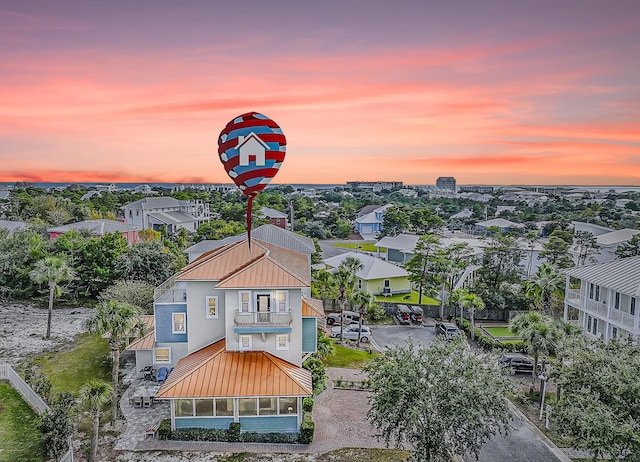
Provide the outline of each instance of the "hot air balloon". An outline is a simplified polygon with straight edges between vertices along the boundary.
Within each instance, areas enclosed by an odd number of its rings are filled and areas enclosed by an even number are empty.
[[[285,157],[286,149],[286,139],[282,130],[273,120],[257,112],[250,112],[239,116],[230,121],[221,132],[218,139],[218,153],[221,161],[227,173],[248,199],[246,219],[249,245],[251,236],[252,203],[254,198],[266,187],[278,171]]]

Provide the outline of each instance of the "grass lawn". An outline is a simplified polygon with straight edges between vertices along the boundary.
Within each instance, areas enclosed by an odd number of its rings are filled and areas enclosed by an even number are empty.
[[[18,392],[14,390],[8,382],[0,381],[0,462],[29,461],[43,461],[42,448],[39,431],[36,424],[37,420],[37,415],[22,399]]]
[[[375,297],[377,303],[381,303],[385,302],[396,303],[409,304],[413,304],[417,305],[419,298],[419,293],[416,291],[412,291],[411,294],[398,294],[390,296],[386,296],[379,295]],[[440,302],[430,297],[423,295],[422,298],[422,304],[429,305],[439,305]]]
[[[378,354],[376,353],[370,353],[366,351],[359,350],[342,346],[337,343],[335,345],[336,352],[327,358],[327,366],[330,367],[353,368],[361,369]]]
[[[523,344],[523,341],[520,339],[499,339],[499,342],[503,344]]]
[[[98,378],[111,383],[111,367],[109,359],[109,349],[107,340],[96,334],[85,333],[78,336],[69,350],[47,354],[33,361],[40,367],[41,371],[50,381],[52,385],[52,397],[63,391],[67,391],[76,397],[80,389],[90,378]]]
[[[510,331],[508,327],[483,327],[483,329],[491,334],[492,336],[497,337],[514,337],[515,335]]]
[[[379,249],[372,244],[368,243],[336,243],[332,246],[343,248],[347,248],[371,252],[377,252]],[[386,252],[386,248],[380,248],[380,252]]]

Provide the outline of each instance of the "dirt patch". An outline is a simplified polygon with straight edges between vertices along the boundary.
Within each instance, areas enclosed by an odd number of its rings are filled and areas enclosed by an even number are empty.
[[[37,304],[3,303],[0,306],[0,361],[16,367],[23,358],[45,352],[54,351],[66,345],[74,339],[76,335],[86,331],[84,322],[95,312],[92,308],[79,307],[67,308],[69,307],[53,308],[51,335],[49,339],[45,339],[47,326],[48,308]]]

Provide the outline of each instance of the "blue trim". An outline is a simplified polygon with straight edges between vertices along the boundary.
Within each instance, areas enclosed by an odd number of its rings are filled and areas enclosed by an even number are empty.
[[[292,327],[268,327],[234,327],[234,333],[243,334],[266,333],[289,333],[292,331]]]
[[[233,417],[185,417],[187,418],[175,417],[175,429],[194,428],[217,429],[229,429],[229,424],[235,421]]]
[[[161,343],[188,342],[188,333],[174,334],[172,332],[172,313],[187,313],[187,308],[186,303],[174,303],[172,304],[154,304],[155,324],[155,330],[156,342]]]
[[[245,417],[240,417],[239,421],[241,425],[241,432],[272,433],[290,433],[299,432],[298,415],[288,415],[286,416],[267,416]]]
[[[311,318],[302,318],[302,351],[305,353],[313,353],[317,351],[317,329],[316,318],[309,317]]]

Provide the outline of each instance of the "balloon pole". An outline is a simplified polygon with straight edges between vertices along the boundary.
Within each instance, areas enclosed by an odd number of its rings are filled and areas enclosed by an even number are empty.
[[[252,204],[254,199],[257,195],[257,193],[253,193],[249,195],[248,200],[246,220],[248,241],[249,251],[251,251],[251,236],[252,214]]]

